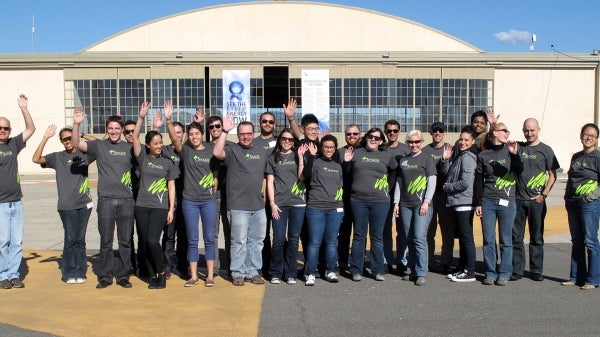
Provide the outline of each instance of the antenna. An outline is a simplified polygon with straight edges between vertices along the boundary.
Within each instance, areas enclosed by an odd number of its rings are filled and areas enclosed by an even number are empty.
[[[532,33],[531,38],[530,52],[534,52],[535,48],[534,45],[537,40],[537,38],[536,34]]]
[[[32,33],[31,48],[32,54],[34,51],[34,43],[35,25],[35,18],[33,13],[32,16],[32,25],[31,31]]]

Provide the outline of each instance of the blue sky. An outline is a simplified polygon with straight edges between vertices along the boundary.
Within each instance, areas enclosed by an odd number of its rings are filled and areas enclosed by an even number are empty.
[[[600,49],[600,27],[597,23],[600,10],[600,1],[592,0],[551,1],[531,0],[478,1],[468,0],[449,1],[415,0],[356,0],[336,1],[330,0],[325,2],[364,8],[408,19],[442,31],[488,52],[530,52],[531,34],[536,34],[535,52],[552,52],[552,44],[555,51],[566,53],[590,53],[595,49]],[[210,6],[246,1],[192,0],[119,0],[92,1],[58,0],[21,0],[17,1],[3,1],[0,7],[0,53],[32,53],[77,52],[107,37],[142,23],[181,12]],[[32,16],[35,16],[35,33],[32,45]]]

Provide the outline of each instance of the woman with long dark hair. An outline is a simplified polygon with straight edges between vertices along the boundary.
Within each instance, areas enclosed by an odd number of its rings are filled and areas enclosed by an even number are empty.
[[[289,284],[296,283],[297,265],[297,257],[300,233],[304,219],[306,207],[305,194],[306,189],[303,181],[298,180],[298,166],[299,160],[295,150],[295,145],[298,141],[289,128],[285,128],[278,137],[274,148],[268,159],[266,171],[267,177],[267,193],[272,213],[272,228],[273,240],[271,250],[271,259],[269,271],[272,284],[279,284],[282,277]],[[287,236],[287,249],[285,246]]]

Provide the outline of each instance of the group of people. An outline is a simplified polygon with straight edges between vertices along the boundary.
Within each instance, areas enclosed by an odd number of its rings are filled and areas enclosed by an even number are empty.
[[[87,167],[96,160],[98,171],[98,193],[97,206],[100,247],[97,288],[105,288],[114,283],[130,289],[130,275],[135,272],[149,283],[149,289],[164,289],[174,267],[180,269],[189,288],[198,284],[199,236],[202,228],[207,272],[203,285],[211,288],[220,265],[218,239],[221,228],[226,242],[223,263],[234,285],[280,283],[294,284],[303,277],[306,286],[314,286],[319,276],[332,283],[339,282],[338,273],[347,273],[355,283],[367,276],[384,282],[386,273],[395,273],[421,287],[426,284],[428,270],[439,271],[455,282],[475,282],[474,215],[482,218],[484,274],[483,284],[504,286],[523,277],[526,263],[523,240],[526,227],[529,223],[529,276],[536,281],[543,281],[543,243],[545,200],[554,185],[559,164],[551,148],[539,140],[539,121],[529,117],[523,124],[524,143],[511,140],[506,125],[498,121],[492,109],[473,113],[470,125],[463,127],[455,144],[444,142],[448,128],[440,121],[430,125],[431,143],[426,144],[422,131],[410,130],[402,143],[399,123],[394,119],[363,133],[355,123],[345,127],[345,145],[340,147],[334,135],[320,134],[319,119],[306,113],[298,123],[295,118],[296,102],[292,97],[283,107],[289,125],[275,137],[275,114],[265,111],[259,118],[260,134],[256,139],[254,125],[246,120],[235,125],[231,115],[206,117],[200,108],[187,127],[173,120],[173,104],[169,101],[153,117],[153,129],[145,134],[145,145],[140,142],[140,133],[152,104],[142,103],[137,121],[123,122],[118,115],[106,119],[106,136],[101,140],[82,133],[79,127],[86,117],[82,107],[74,110],[73,125],[57,131],[64,151],[42,155],[46,142],[57,133],[56,125],[49,125],[33,157],[33,162],[56,170],[59,214],[64,228],[64,248],[61,263],[62,280],[69,284],[85,283],[87,269],[85,231],[94,204],[90,192]],[[572,156],[565,199],[573,245],[570,277],[563,285],[595,290],[600,284],[600,244],[597,237],[600,218],[600,153],[597,149],[598,126],[587,123],[580,132],[583,150]],[[24,94],[17,100],[25,120],[26,131],[11,139],[10,121],[0,116],[0,169],[6,182],[0,193],[0,289],[24,287],[18,273],[22,249],[23,215],[16,157],[35,130]],[[441,231],[442,249],[438,266],[433,253],[438,225]],[[165,145],[158,129],[166,122],[171,145]],[[454,238],[459,238],[459,265],[453,266]],[[115,227],[118,241],[118,259],[112,257]],[[227,141],[227,134],[236,127],[238,143]],[[299,272],[298,253],[301,242],[305,264]],[[368,237],[370,244],[369,272],[364,264]],[[134,222],[138,238],[137,258],[133,248]],[[205,141],[205,126],[210,134],[211,141]],[[496,229],[499,237],[499,251],[496,244]]]

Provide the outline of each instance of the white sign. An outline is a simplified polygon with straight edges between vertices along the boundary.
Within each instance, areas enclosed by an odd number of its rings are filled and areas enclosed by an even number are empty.
[[[251,102],[250,97],[250,70],[223,70],[223,110],[224,116],[228,114],[232,116],[235,127],[230,133],[235,135],[237,132],[237,126],[240,122],[247,121],[251,121],[250,116],[250,106]]]
[[[312,70],[302,69],[302,109],[303,115],[311,113],[317,117],[319,121],[320,133],[330,133],[330,121],[329,116],[330,108],[329,104],[330,100],[329,93],[329,69],[324,69]]]

